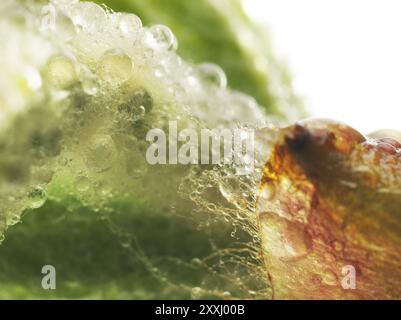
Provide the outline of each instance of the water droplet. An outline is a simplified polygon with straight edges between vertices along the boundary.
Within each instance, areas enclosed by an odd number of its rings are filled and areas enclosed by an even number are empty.
[[[119,27],[123,35],[127,37],[132,36],[132,35],[140,30],[142,26],[142,23],[139,17],[133,14],[123,14],[120,16],[119,23]]]
[[[198,267],[202,265],[202,261],[198,258],[193,258],[191,261],[192,265],[196,267]]]
[[[260,235],[264,251],[269,255],[285,260],[291,260],[305,257],[310,252],[312,243],[308,234],[306,233],[304,228],[300,223],[292,222],[271,212],[269,212],[260,214],[261,235]]]
[[[257,294],[257,292],[253,290],[249,290],[248,293],[251,297],[255,297]]]
[[[147,112],[151,111],[153,104],[153,100],[148,91],[142,88],[138,88],[131,94],[128,101],[118,106],[118,110],[124,119],[134,122],[138,120],[143,118]]]
[[[197,72],[199,77],[204,84],[208,85],[212,85],[216,86],[220,88],[225,88],[227,85],[227,79],[223,69],[217,65],[210,63],[203,63],[205,64],[198,65],[197,68]]]
[[[110,185],[106,182],[102,183],[100,183],[97,187],[97,193],[101,196],[103,197],[110,196],[112,192],[112,189]]]
[[[81,30],[92,32],[97,31],[101,31],[106,24],[106,15],[103,9],[98,5],[92,2],[80,2],[75,5],[73,15],[71,16],[74,23],[80,31]]]
[[[232,176],[233,177],[227,177],[221,180],[219,184],[219,190],[223,196],[230,203],[236,206],[237,208],[242,209],[246,207],[248,203],[248,198],[244,196],[244,191],[246,190],[247,186],[236,177]]]
[[[91,184],[89,179],[85,176],[80,176],[76,179],[75,186],[78,192],[84,192],[88,190]]]
[[[99,86],[97,82],[94,78],[92,78],[88,77],[90,78],[85,78],[82,82],[82,88],[86,94],[91,95],[96,95],[97,91],[98,93]]]
[[[121,247],[122,246],[124,248],[130,248],[131,246],[131,237],[129,235],[125,235],[120,238]]]
[[[7,219],[7,226],[12,226],[16,224],[20,221],[20,216],[16,214],[13,215]]]
[[[143,118],[144,114],[145,116],[146,111],[145,107],[141,105],[139,108],[139,117],[142,118]]]
[[[66,56],[61,55],[59,56],[55,56],[50,59],[47,65],[46,72],[46,76],[50,83],[54,86],[58,88],[65,88],[71,85],[75,81],[77,77],[77,73],[75,63],[72,59]]]
[[[111,49],[113,50],[106,51],[100,60],[100,69],[101,77],[105,80],[111,83],[118,84],[125,81],[131,77],[133,67],[133,63],[129,56],[121,50],[117,49]]]
[[[76,35],[76,30],[74,25],[72,21],[69,17],[62,13],[58,13],[56,17],[56,23],[55,28],[56,36],[59,37],[63,38],[64,41],[69,41],[73,39]]]
[[[149,33],[147,37],[146,38],[146,42],[152,46],[153,47],[157,47],[166,50],[176,50],[177,46],[177,42],[175,37],[173,33],[167,26],[161,25],[154,25],[149,28]]]
[[[35,209],[39,208],[44,205],[45,201],[46,203],[47,197],[45,192],[42,188],[38,187],[36,188],[28,194],[28,198],[29,206],[30,208]]]
[[[191,291],[191,297],[194,299],[198,299],[202,296],[203,292],[203,289],[199,287],[193,287]]]

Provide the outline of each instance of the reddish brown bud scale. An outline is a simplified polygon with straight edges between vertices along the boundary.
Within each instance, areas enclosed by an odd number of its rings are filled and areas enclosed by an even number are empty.
[[[327,120],[311,120],[284,129],[264,169],[264,174],[260,184],[260,194],[257,202],[260,235],[262,242],[262,254],[271,280],[275,299],[388,299],[401,298],[401,180],[400,143],[392,138],[368,139],[353,129],[343,124]],[[347,285],[347,266],[355,269],[355,289]]]

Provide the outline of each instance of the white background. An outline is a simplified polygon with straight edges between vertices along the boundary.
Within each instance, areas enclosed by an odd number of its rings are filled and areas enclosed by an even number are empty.
[[[275,52],[287,65],[293,76],[295,91],[303,97],[308,110],[313,116],[334,118],[347,123],[366,134],[377,129],[401,129],[401,0],[243,0],[245,10],[253,19],[267,26],[271,35]]]

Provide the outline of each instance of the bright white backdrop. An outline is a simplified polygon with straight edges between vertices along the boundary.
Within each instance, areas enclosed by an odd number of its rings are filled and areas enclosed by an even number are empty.
[[[401,130],[401,0],[244,0],[245,9],[252,18],[269,27],[276,54],[284,60],[293,75],[295,90],[304,98],[306,106],[313,116],[326,117],[342,120],[364,133],[368,133],[377,129],[389,128]]]

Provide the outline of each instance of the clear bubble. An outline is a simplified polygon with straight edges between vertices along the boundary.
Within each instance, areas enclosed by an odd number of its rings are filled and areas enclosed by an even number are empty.
[[[269,212],[260,214],[260,235],[263,248],[266,253],[283,260],[291,260],[305,257],[311,250],[311,240],[300,223],[292,222],[271,212]]]
[[[130,104],[137,107],[142,107],[146,110],[149,111],[151,110],[153,105],[153,101],[152,97],[149,92],[146,89],[142,88],[138,88],[132,92],[131,97],[129,101]]]
[[[132,73],[133,63],[129,56],[121,50],[117,49],[113,49],[104,53],[100,60],[100,69],[101,77],[105,80],[111,83],[118,84],[125,81],[129,79]]]
[[[12,226],[18,223],[19,221],[20,223],[20,216],[15,214],[10,217],[8,217],[7,221],[7,225],[10,226]]]
[[[129,234],[125,234],[120,237],[120,243],[123,248],[130,248],[131,246],[131,244],[132,240],[130,235]]]
[[[249,187],[236,176],[223,177],[219,182],[219,191],[228,202],[234,205],[239,209],[243,209],[247,207],[248,203],[248,197],[247,188]]]
[[[49,82],[54,86],[58,88],[65,88],[69,86],[75,82],[77,78],[77,72],[76,68],[75,61],[68,57],[63,55],[59,55],[51,58],[48,62],[46,69],[46,77]]]
[[[177,48],[177,42],[175,37],[171,29],[164,25],[160,25],[158,24],[150,27],[147,34],[146,40],[151,46],[156,48],[157,47],[166,50],[176,50]]]
[[[129,37],[138,32],[142,27],[142,23],[139,17],[133,14],[121,14],[119,18],[119,28],[124,36]]]
[[[110,196],[112,193],[112,189],[108,182],[103,182],[96,186],[96,190],[99,196],[104,197]]]
[[[202,265],[202,261],[198,258],[194,258],[191,260],[191,264],[196,267],[198,267]]]
[[[55,23],[55,28],[56,36],[59,37],[63,38],[65,41],[69,41],[73,39],[76,35],[76,30],[74,25],[72,21],[69,17],[62,13],[58,13],[56,17]]]
[[[77,26],[78,30],[82,30],[92,32],[97,31],[101,31],[106,24],[106,14],[102,8],[98,5],[92,2],[78,2],[74,7],[74,14],[72,15],[72,19],[75,25]]]
[[[197,66],[197,73],[202,82],[207,85],[212,85],[216,86],[220,88],[225,88],[227,85],[227,79],[225,74],[222,68],[215,64],[209,63],[205,63]]]
[[[257,292],[252,290],[249,290],[248,293],[250,297],[255,297],[257,294]]]
[[[30,208],[35,209],[39,208],[43,206],[47,199],[46,193],[42,188],[38,187],[36,188],[28,194],[28,198],[29,206]]]
[[[118,106],[118,110],[121,117],[126,120],[131,122],[135,122],[143,118],[146,114],[148,112],[152,109],[153,105],[153,100],[148,91],[142,88],[138,88],[133,91],[130,95],[128,100],[124,103]]]
[[[88,95],[96,95],[99,89],[99,85],[97,81],[92,77],[88,77],[90,76],[86,77],[82,80],[82,88],[84,92]]]
[[[193,287],[191,290],[191,296],[193,299],[197,299],[201,298],[201,297],[203,294],[203,289],[199,287]]]

